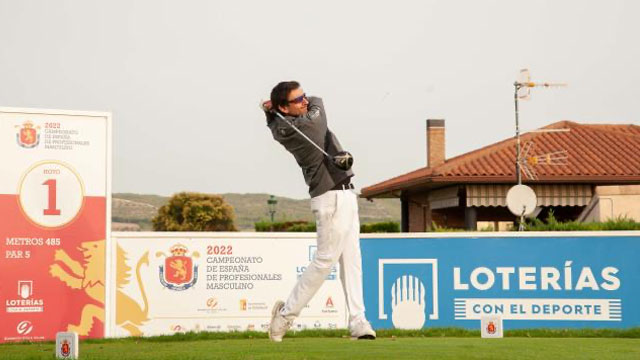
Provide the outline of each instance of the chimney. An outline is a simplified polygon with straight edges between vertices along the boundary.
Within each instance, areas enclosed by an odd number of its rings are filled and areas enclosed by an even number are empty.
[[[429,119],[426,121],[427,133],[427,167],[432,168],[442,164],[445,162],[445,130],[444,119]]]

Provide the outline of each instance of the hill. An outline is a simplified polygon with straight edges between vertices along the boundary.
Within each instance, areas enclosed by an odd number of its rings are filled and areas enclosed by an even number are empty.
[[[168,201],[169,197],[154,195],[123,193],[115,193],[112,197],[112,217],[114,230],[124,229],[131,230],[136,227],[131,224],[137,224],[141,230],[151,230],[151,219],[157,214],[157,210]],[[236,226],[241,231],[253,231],[253,224],[258,221],[269,219],[267,203],[270,194],[246,194],[229,193],[220,195],[234,208],[236,216]],[[372,202],[359,198],[360,218],[361,223],[368,223],[384,221],[400,221],[400,203],[398,199],[377,199]],[[278,202],[276,208],[275,221],[294,220],[302,220],[313,221],[313,215],[310,210],[310,199],[293,199],[285,197],[276,197]]]

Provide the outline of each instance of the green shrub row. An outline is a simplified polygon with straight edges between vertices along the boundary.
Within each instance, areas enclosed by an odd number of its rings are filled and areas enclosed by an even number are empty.
[[[584,223],[576,221],[562,222],[558,222],[551,210],[544,221],[539,219],[526,220],[525,229],[527,231],[601,231],[640,230],[640,223],[628,217],[620,216],[614,219],[610,219],[605,222],[598,222]],[[517,231],[517,225],[513,230]]]
[[[390,221],[386,222],[381,222],[365,224],[361,224],[360,229],[360,233],[393,233],[400,232],[400,224],[397,222]]]
[[[273,222],[267,221],[255,222],[254,227],[256,232],[315,232],[316,228],[315,223],[299,220],[301,221],[295,221]]]
[[[525,231],[611,231],[634,230],[640,230],[640,223],[628,217],[619,217],[603,222],[583,223],[575,221],[563,222],[559,222],[551,211],[545,220],[537,219],[532,219],[526,220],[525,227]],[[316,226],[314,222],[300,221],[272,222],[264,221],[255,223],[255,231],[260,232],[316,232]],[[361,224],[360,233],[395,233],[400,232],[400,224],[397,222],[390,221],[388,222],[382,222],[365,224]],[[433,231],[438,232],[453,232],[466,231],[465,229],[441,227],[434,223]],[[518,228],[516,225],[512,230],[516,232]]]
[[[316,226],[315,222],[299,221],[274,222],[264,221],[254,223],[255,232],[316,232]],[[360,233],[385,233],[400,232],[400,227],[399,223],[390,221],[391,222],[380,222],[376,223],[362,224],[360,228]]]

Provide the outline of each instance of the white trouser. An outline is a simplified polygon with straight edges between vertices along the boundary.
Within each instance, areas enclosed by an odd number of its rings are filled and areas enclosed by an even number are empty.
[[[308,303],[330,273],[333,266],[340,260],[340,276],[351,320],[364,316],[365,309],[363,299],[362,274],[362,265],[359,235],[360,229],[356,194],[351,190],[332,190],[311,199],[311,208],[316,218],[317,234],[317,253],[293,289],[282,311],[282,315],[291,320],[298,316],[302,310]]]

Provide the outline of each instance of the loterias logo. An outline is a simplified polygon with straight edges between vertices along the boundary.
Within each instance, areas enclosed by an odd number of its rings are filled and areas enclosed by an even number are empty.
[[[311,263],[315,257],[317,252],[317,245],[310,245],[308,249],[308,259]],[[338,271],[337,270],[337,266],[334,265],[331,269],[330,273],[327,276],[326,280],[336,280]],[[307,266],[305,265],[303,266],[297,266],[296,269],[297,274],[297,278],[300,278],[302,275],[306,270]]]
[[[18,281],[18,294],[22,299],[26,299],[32,296],[33,292],[33,281]]]
[[[616,274],[620,271],[615,267],[608,266],[594,272],[591,267],[585,266],[581,268],[576,282],[574,284],[574,271],[572,267],[573,261],[566,261],[563,269],[548,266],[536,267],[527,266],[523,267],[507,266],[491,268],[487,267],[475,267],[467,277],[463,278],[462,267],[453,267],[454,285],[454,290],[469,290],[469,284],[475,289],[483,291],[498,287],[505,291],[514,288],[520,290],[571,290],[580,291],[585,289],[613,291],[620,288],[620,281]]]
[[[43,312],[44,308],[44,299],[34,298],[33,297],[34,288],[32,280],[19,280],[17,293],[20,298],[14,299],[6,299],[5,305],[7,313],[22,313]]]
[[[489,315],[498,315],[507,320],[563,320],[622,321],[622,307],[621,300],[616,298],[604,298],[600,295],[591,297],[587,295],[615,291],[620,288],[621,282],[618,276],[619,269],[610,265],[597,269],[588,266],[572,269],[573,261],[567,260],[562,268],[548,266],[538,267],[524,266],[526,267],[504,266],[492,268],[486,267],[475,267],[470,272],[461,267],[453,267],[453,289],[460,293],[471,292],[478,295],[490,290],[493,297],[458,297],[454,298],[455,320],[476,320]],[[536,297],[527,296],[519,298],[512,295],[525,294],[541,294]],[[503,293],[509,297],[494,296],[497,293]],[[548,296],[554,294],[563,294],[560,296]]]
[[[425,326],[427,320],[437,320],[439,316],[438,295],[438,259],[379,259],[378,266],[379,280],[378,289],[378,318],[382,320],[388,319],[388,309],[390,308],[393,327],[401,329],[419,329]]]

